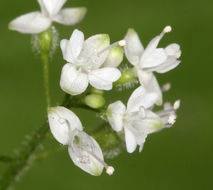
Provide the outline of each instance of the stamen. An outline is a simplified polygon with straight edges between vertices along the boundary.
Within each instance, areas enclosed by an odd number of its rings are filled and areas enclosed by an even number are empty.
[[[168,33],[172,31],[172,27],[170,26],[166,26],[163,31],[166,33]]]
[[[168,110],[171,109],[171,103],[169,102],[165,102],[164,105],[164,110]]]
[[[165,92],[170,90],[171,88],[171,83],[168,83],[164,84],[161,88],[162,91]]]
[[[99,158],[94,154],[90,151],[84,149],[84,151],[91,155],[105,167],[106,171],[107,174],[112,175],[114,172],[114,168],[112,166],[108,166],[104,161]]]
[[[169,124],[172,125],[176,122],[176,115],[173,114],[169,116],[168,121]]]
[[[122,47],[126,45],[126,41],[125,40],[121,40],[119,41],[114,43],[104,49],[99,52],[98,51],[98,56],[99,56],[106,51],[111,49],[112,48],[117,46],[121,46]]]
[[[106,169],[106,173],[109,175],[112,175],[113,174],[115,170],[112,166],[108,166]]]
[[[173,107],[175,110],[179,109],[181,101],[179,100],[177,100],[177,102],[176,100],[173,106]]]
[[[164,34],[168,33],[172,31],[172,27],[170,26],[166,26],[163,30],[160,35],[160,39],[161,38],[165,35]]]

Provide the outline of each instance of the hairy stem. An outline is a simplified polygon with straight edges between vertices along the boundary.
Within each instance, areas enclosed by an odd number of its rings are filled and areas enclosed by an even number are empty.
[[[44,87],[45,95],[47,108],[51,106],[51,101],[49,87],[49,55],[45,53],[44,52],[41,56],[43,64],[43,71]]]
[[[36,152],[42,144],[45,138],[46,138],[49,131],[49,126],[47,121],[45,121],[43,125],[39,128],[27,139],[25,143],[26,145],[20,148],[16,157],[4,174],[0,177],[0,190],[6,190],[18,180],[21,176],[23,174],[30,168],[34,160],[36,153]],[[70,100],[67,96],[66,96],[63,102],[62,106],[64,106],[68,104]]]

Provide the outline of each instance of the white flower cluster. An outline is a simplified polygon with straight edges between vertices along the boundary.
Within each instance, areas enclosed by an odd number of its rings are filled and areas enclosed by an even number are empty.
[[[71,36],[70,40],[61,40],[61,47],[64,59],[68,62],[62,69],[60,84],[61,88],[67,93],[71,95],[78,95],[84,92],[87,88],[89,84],[97,89],[104,90],[111,90],[113,86],[113,82],[117,81],[120,77],[121,73],[118,68],[123,59],[123,52],[115,48],[117,46],[123,46],[127,58],[134,67],[134,71],[138,77],[141,85],[132,94],[129,99],[126,107],[121,101],[117,101],[109,105],[106,112],[107,119],[114,131],[125,138],[127,151],[130,153],[134,152],[138,144],[141,152],[147,135],[158,131],[164,128],[170,127],[175,123],[176,117],[176,111],[180,105],[180,100],[176,101],[173,106],[166,102],[164,110],[156,112],[151,111],[155,104],[162,104],[162,92],[152,71],[163,73],[175,68],[180,62],[176,59],[181,55],[179,45],[175,44],[171,44],[165,48],[156,48],[163,35],[171,30],[171,27],[166,27],[160,35],[154,38],[144,50],[138,36],[134,30],[129,30],[125,39],[110,45],[109,36],[105,34],[99,34],[84,40],[84,35],[80,30],[75,30]],[[112,174],[114,169],[106,165],[100,147],[94,139],[83,132],[79,119],[70,111],[61,107],[50,110],[49,116],[49,120],[52,133],[59,142],[69,146],[69,154],[76,165],[93,175],[100,175],[104,167],[106,168],[108,173]]]
[[[85,40],[83,33],[78,30],[74,30],[69,40],[63,39],[60,44],[64,59],[68,62],[64,66],[61,74],[60,85],[63,91],[73,96],[79,95],[86,91],[89,84],[94,88],[100,90],[112,90],[113,84],[121,78],[122,74],[118,67],[123,62],[123,52],[132,66],[131,71],[136,79],[137,77],[140,85],[131,95],[126,107],[120,100],[110,104],[106,110],[106,117],[113,130],[125,140],[127,152],[133,153],[139,144],[139,151],[142,151],[147,136],[164,128],[171,127],[175,122],[177,117],[176,112],[180,105],[179,99],[172,105],[168,103],[164,103],[164,110],[153,112],[154,105],[162,105],[162,91],[153,72],[164,73],[176,68],[180,63],[178,59],[181,55],[180,45],[174,43],[169,45],[165,48],[158,48],[158,44],[164,35],[172,30],[170,26],[164,28],[161,34],[152,39],[145,50],[137,34],[133,29],[129,29],[124,39],[110,45],[110,37],[106,34],[100,34],[92,36]],[[78,117],[71,111],[64,107],[49,108],[48,117],[51,132],[57,141],[63,145],[67,145],[69,154],[75,165],[92,175],[100,175],[105,167],[107,172],[110,176],[114,172],[114,168],[105,163],[102,151],[95,139],[84,132],[82,125]],[[34,12],[18,17],[9,24],[10,29],[25,33],[38,34],[48,29],[51,25],[53,21],[67,25],[72,25],[77,23],[82,20],[86,12],[86,8],[71,8],[61,9],[67,0],[38,0],[41,7],[41,12]],[[163,88],[168,91],[169,84]]]

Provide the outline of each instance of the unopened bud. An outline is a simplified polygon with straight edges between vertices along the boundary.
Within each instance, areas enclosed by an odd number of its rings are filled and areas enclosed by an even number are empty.
[[[104,97],[98,94],[89,94],[91,95],[87,95],[85,99],[85,104],[90,107],[96,109],[100,108],[105,104],[105,100]]]

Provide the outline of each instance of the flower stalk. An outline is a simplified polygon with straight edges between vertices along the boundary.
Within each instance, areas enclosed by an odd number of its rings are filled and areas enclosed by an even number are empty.
[[[49,62],[50,52],[53,44],[53,34],[51,29],[49,29],[43,32],[38,35],[38,42],[37,42],[41,57],[43,69],[43,73],[44,87],[46,102],[47,108],[51,106],[51,102],[49,86]]]

